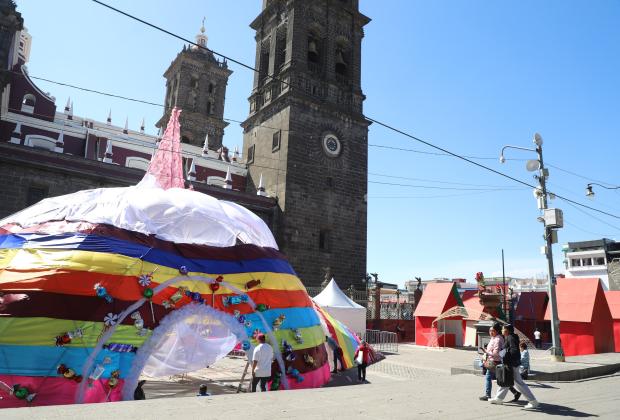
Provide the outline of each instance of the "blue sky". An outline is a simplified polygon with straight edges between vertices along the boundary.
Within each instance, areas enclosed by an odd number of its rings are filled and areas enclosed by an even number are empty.
[[[365,31],[362,74],[366,115],[457,153],[490,159],[475,160],[530,183],[534,182],[521,160],[510,160],[501,166],[497,158],[503,144],[531,147],[533,134],[540,131],[544,139],[544,158],[550,166],[549,189],[567,197],[620,216],[620,192],[597,188],[595,200],[587,200],[583,192],[588,181],[619,185],[617,157],[620,149],[620,1],[473,1],[361,0],[361,11],[372,19]],[[545,275],[547,262],[540,252],[542,229],[532,191],[508,180],[451,157],[395,150],[378,146],[434,152],[431,148],[372,124],[369,137],[368,271],[380,273],[381,280],[401,283],[416,276],[472,278],[478,270],[489,276],[501,274],[501,248],[505,250],[507,276]],[[36,76],[159,103],[165,98],[163,73],[183,43],[85,0],[17,0],[33,40],[29,71]],[[260,11],[261,0],[181,0],[174,3],[162,0],[107,1],[113,5],[193,40],[205,15],[209,47],[253,66],[254,34],[248,25]],[[56,97],[59,108],[71,96],[76,114],[103,121],[111,107],[114,123],[123,125],[126,115],[135,130],[144,116],[148,131],[155,133],[154,124],[161,115],[160,108],[95,95],[39,81],[41,87]],[[559,233],[560,242],[620,237],[620,220],[573,207],[558,199],[551,204],[564,210],[566,225]],[[253,74],[231,63],[232,74],[228,85],[225,116],[242,121],[247,115]],[[242,145],[242,129],[234,123],[227,128],[224,143],[232,148]],[[563,271],[561,245],[554,246],[557,273]],[[525,152],[509,150],[506,157],[522,159],[535,157]],[[374,182],[408,184],[422,187],[383,185]]]

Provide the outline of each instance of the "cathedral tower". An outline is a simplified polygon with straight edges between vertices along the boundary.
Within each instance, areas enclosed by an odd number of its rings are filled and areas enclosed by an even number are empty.
[[[232,71],[228,69],[225,61],[218,61],[210,51],[192,45],[188,49],[184,46],[182,51],[178,54],[164,74],[166,81],[165,113],[155,126],[160,127],[166,127],[172,108],[176,106],[183,110],[180,117],[182,142],[203,147],[208,133],[208,148],[215,151],[221,147],[224,129],[228,124],[224,120],[224,107],[227,82]],[[203,24],[196,38],[196,44],[206,47],[207,43],[203,18]]]
[[[359,12],[359,0],[263,0],[262,12],[250,25],[256,32],[256,68],[248,118],[244,123],[244,151],[248,169],[248,189],[255,190],[262,174],[266,194],[277,197],[282,214],[275,233],[281,248],[285,252],[302,281],[308,286],[318,286],[323,282],[327,272],[331,273],[342,288],[354,284],[361,286],[366,273],[368,122],[364,117],[362,108],[364,97],[361,88],[361,46],[364,26],[371,20]]]

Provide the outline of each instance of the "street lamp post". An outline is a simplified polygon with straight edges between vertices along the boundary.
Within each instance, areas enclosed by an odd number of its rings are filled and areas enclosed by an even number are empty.
[[[545,252],[548,264],[549,280],[548,290],[549,294],[549,302],[551,306],[551,322],[552,342],[551,355],[557,361],[564,361],[564,353],[561,344],[559,332],[559,325],[556,294],[556,281],[554,271],[552,248],[553,240],[553,229],[545,220],[544,235],[546,243]],[[543,142],[542,137],[536,132],[534,139],[535,149],[513,146],[503,146],[500,158],[501,163],[505,163],[504,152],[505,149],[510,148],[522,150],[533,151],[537,153],[538,157],[538,161],[528,161],[526,166],[529,171],[534,171],[538,169],[539,173],[536,177],[539,182],[540,194],[536,194],[540,199],[539,207],[544,211],[548,209],[546,182],[548,171],[544,166],[542,146]]]

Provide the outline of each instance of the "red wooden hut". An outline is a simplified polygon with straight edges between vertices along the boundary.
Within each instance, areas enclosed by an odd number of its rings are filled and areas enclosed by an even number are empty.
[[[476,326],[481,319],[487,319],[487,317],[481,314],[487,313],[490,317],[498,317],[497,309],[489,313],[485,311],[485,307],[481,304],[478,290],[467,290],[463,292],[462,299],[467,315],[465,318],[465,335],[463,345],[466,346],[474,347],[478,346],[478,338]]]
[[[534,340],[533,332],[537,327],[542,334],[542,338],[545,342],[550,341],[550,322],[545,320],[545,314],[549,298],[547,292],[540,292],[533,291],[529,292],[522,292],[519,297],[514,314],[514,327],[527,336],[530,340]]]
[[[606,291],[605,295],[610,311],[613,321],[613,326],[615,349],[616,352],[620,352],[620,291]]]
[[[613,329],[613,322],[603,289],[598,278],[559,278],[557,282],[556,293],[557,297],[558,317],[560,321],[560,336],[563,349],[566,356],[583,355],[610,352],[614,352]],[[545,316],[545,320],[550,320],[550,306],[549,304]]]
[[[447,347],[462,346],[464,337],[465,323],[462,316],[454,316],[439,321],[433,325],[433,321],[443,313],[456,306],[463,306],[462,300],[454,283],[430,283],[425,288],[421,299],[415,311],[416,333],[416,344],[425,346],[432,345],[436,345]]]

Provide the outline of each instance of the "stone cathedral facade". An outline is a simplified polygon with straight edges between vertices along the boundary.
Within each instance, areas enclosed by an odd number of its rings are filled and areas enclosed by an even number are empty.
[[[255,75],[249,98],[249,115],[243,123],[243,158],[224,147],[226,86],[232,73],[225,61],[220,61],[208,49],[204,25],[196,37],[196,45],[184,46],[165,72],[165,109],[156,127],[165,127],[174,106],[181,108],[182,149],[185,174],[195,190],[238,203],[256,212],[271,228],[279,245],[306,286],[317,286],[333,275],[342,289],[353,285],[362,290],[366,269],[367,214],[368,122],[363,115],[364,96],[361,87],[361,44],[368,18],[359,12],[359,0],[263,0],[262,11],[250,25],[256,33]],[[112,124],[112,111],[104,122],[73,114],[73,103],[69,99],[63,109],[57,109],[56,100],[51,94],[42,92],[29,77],[26,66],[30,47],[30,38],[26,30],[17,29],[7,42],[14,46],[3,56],[13,74],[2,93],[0,127],[0,178],[11,181],[0,193],[0,218],[13,213],[43,198],[77,191],[82,189],[134,184],[141,178],[159,138],[145,133],[143,120],[138,131],[130,129],[126,118],[124,126]]]

